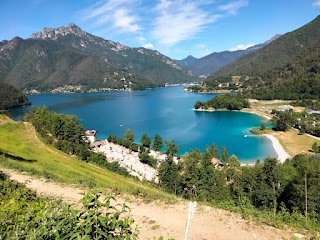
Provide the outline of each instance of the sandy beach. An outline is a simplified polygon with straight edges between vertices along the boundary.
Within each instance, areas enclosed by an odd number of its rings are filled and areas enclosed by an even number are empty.
[[[280,143],[278,139],[274,136],[270,134],[265,134],[262,136],[264,136],[271,140],[272,142],[273,147],[275,150],[281,163],[283,163],[287,160],[286,159],[290,158],[290,156],[285,150]]]

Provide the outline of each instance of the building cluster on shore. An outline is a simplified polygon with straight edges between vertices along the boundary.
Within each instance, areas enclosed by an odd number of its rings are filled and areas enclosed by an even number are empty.
[[[109,142],[106,140],[100,140],[102,141],[97,141],[92,144],[93,151],[99,153],[105,154],[106,158],[109,162],[114,162],[112,161],[118,162],[120,166],[125,168],[129,173],[131,175],[137,177],[141,180],[146,180],[158,183],[159,179],[158,178],[158,170],[148,165],[141,162],[138,156],[138,153],[130,150],[122,146]],[[156,159],[158,163],[158,167],[167,157],[167,155],[150,149],[149,155]],[[174,160],[177,161],[177,157],[174,157]]]

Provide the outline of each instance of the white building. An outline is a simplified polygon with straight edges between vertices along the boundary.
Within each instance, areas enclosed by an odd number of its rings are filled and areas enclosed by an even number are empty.
[[[90,142],[91,143],[95,142],[96,140],[96,135],[97,131],[95,130],[87,130],[86,129],[85,134],[87,138]]]

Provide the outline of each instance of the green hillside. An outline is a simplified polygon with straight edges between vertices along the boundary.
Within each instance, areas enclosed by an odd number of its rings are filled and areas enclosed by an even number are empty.
[[[82,86],[82,91],[87,91],[91,89],[107,88],[120,89],[130,88],[134,90],[158,86],[155,82],[144,77],[138,74],[133,74],[126,70],[112,65],[99,56],[86,54],[72,47],[63,46],[52,41],[47,41],[36,39],[30,39],[24,40],[20,38],[15,38],[8,42],[2,47],[3,51],[0,54],[0,81],[8,83],[19,89],[46,91],[67,85],[78,86]]]
[[[32,174],[54,180],[63,183],[79,185],[83,187],[93,187],[107,189],[114,192],[127,193],[139,195],[152,200],[156,199],[171,200],[176,199],[171,195],[163,192],[133,179],[123,177],[115,173],[77,159],[61,152],[45,144],[39,140],[31,124],[30,123],[14,122],[4,115],[0,115],[0,166],[12,168]]]
[[[221,77],[234,76],[244,76],[247,80],[243,85],[245,91],[251,97],[262,99],[273,99],[277,98],[288,99],[318,98],[320,94],[320,25],[320,15],[317,18],[304,26],[292,32],[285,34],[258,51],[241,57],[233,63],[212,74],[207,78],[206,83],[216,83]]]
[[[292,32],[290,32],[281,36],[260,50],[241,57],[236,61],[230,64],[218,71],[212,74],[210,77],[226,76],[231,75],[238,75],[259,76],[264,74],[277,68],[282,67],[304,52],[305,49],[319,42],[320,36],[320,15],[317,18],[304,26]]]

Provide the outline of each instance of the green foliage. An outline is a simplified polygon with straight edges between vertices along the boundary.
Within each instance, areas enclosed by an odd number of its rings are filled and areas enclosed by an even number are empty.
[[[52,143],[57,149],[67,153],[71,155],[75,154],[78,158],[87,162],[91,162],[115,172],[116,172],[127,177],[128,173],[125,168],[120,167],[118,163],[108,163],[105,156],[101,154],[95,153],[89,150],[89,146],[84,136],[84,128],[79,122],[76,116],[59,114],[49,111],[47,107],[34,107],[25,116],[26,120],[31,122],[35,128],[40,134],[48,143]],[[110,136],[109,139],[115,141],[118,139],[114,136]]]
[[[320,43],[318,40],[320,36],[319,26],[320,16],[304,26],[292,32],[285,34],[263,48],[255,52],[243,56],[232,63],[209,76],[207,81],[211,81],[222,76],[245,76],[251,79],[244,81],[245,92],[250,98],[263,99],[317,99],[320,92],[320,74],[319,61]]]
[[[167,146],[165,150],[165,154],[169,155],[167,156],[169,157],[173,157],[178,151],[178,147],[175,143],[174,140],[169,140],[171,141],[167,140],[169,141],[165,141],[166,146]]]
[[[107,138],[107,139],[109,142],[118,143],[118,139],[116,135],[109,135]]]
[[[229,159],[229,155],[227,150],[225,146],[222,147],[222,152],[221,159],[222,163],[226,164],[227,163]]]
[[[301,133],[306,133],[319,137],[320,135],[320,123],[319,125],[320,116],[316,115],[297,112],[291,111],[273,111],[274,116],[273,117],[272,122],[273,120],[275,126],[274,129],[280,131],[286,131],[290,129],[290,128],[294,128],[301,131],[299,132]]]
[[[142,153],[138,153],[140,154],[138,155],[141,162],[146,164],[150,165],[150,166],[155,168],[157,165],[157,160],[155,159],[151,156],[149,156],[148,152],[140,152]]]
[[[197,101],[194,107],[197,109],[201,108],[206,109],[210,108],[219,109],[238,110],[249,107],[249,103],[248,102],[243,96],[239,95],[223,94],[224,95],[219,95],[203,103],[204,102]]]
[[[16,89],[12,86],[4,83],[0,83],[0,110],[7,109],[24,106],[29,105],[31,104],[27,97],[21,92]]]
[[[138,229],[132,229],[133,219],[124,215],[130,210],[124,203],[119,211],[118,206],[111,205],[111,201],[115,201],[114,197],[107,197],[104,201],[100,201],[100,193],[94,193],[90,192],[83,197],[80,201],[83,207],[79,210],[75,210],[61,202],[42,197],[37,197],[35,193],[22,185],[7,179],[7,176],[0,172],[1,179],[0,182],[0,217],[2,221],[0,223],[0,235],[6,239],[102,239],[138,239]]]
[[[261,131],[264,131],[266,128],[265,124],[263,123],[261,123],[260,128]]]
[[[156,151],[160,151],[163,145],[163,141],[160,135],[158,134],[157,133],[154,137],[154,140],[152,142],[152,148]]]
[[[312,145],[312,148],[313,152],[318,153],[320,153],[320,146],[318,146],[316,142]]]
[[[134,134],[131,129],[127,129],[125,133],[125,139],[129,145],[129,146],[132,145],[132,144],[134,140],[135,139]]]
[[[150,146],[151,141],[149,136],[147,134],[143,134],[140,141],[141,141],[142,145],[145,147],[149,148]]]
[[[159,172],[159,178],[160,186],[165,190],[171,193],[173,193],[177,194],[180,187],[180,179],[178,171],[178,167],[177,164],[175,164],[171,155],[168,155],[168,158],[160,164],[158,174]]]

